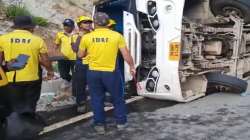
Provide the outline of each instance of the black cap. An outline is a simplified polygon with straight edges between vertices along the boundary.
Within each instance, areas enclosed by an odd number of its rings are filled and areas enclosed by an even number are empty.
[[[71,19],[65,19],[63,23],[63,26],[65,26],[73,28],[75,27],[75,24],[73,20]]]
[[[35,23],[33,21],[31,16],[16,16],[14,20],[14,26],[12,27],[17,28],[34,28],[35,27]]]
[[[94,19],[94,23],[100,26],[107,26],[109,23],[109,19],[110,19],[108,15],[106,13],[102,12],[97,12],[96,14],[95,12]]]

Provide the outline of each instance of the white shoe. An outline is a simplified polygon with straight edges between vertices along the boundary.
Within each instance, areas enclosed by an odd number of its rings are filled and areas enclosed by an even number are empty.
[[[121,131],[126,129],[127,128],[127,124],[117,124],[116,126],[118,131]]]
[[[107,107],[112,107],[114,105],[112,103],[108,102],[104,102],[104,106]]]
[[[101,125],[96,125],[94,126],[94,130],[95,130],[97,134],[102,135],[104,135],[106,133],[105,128],[105,126]]]

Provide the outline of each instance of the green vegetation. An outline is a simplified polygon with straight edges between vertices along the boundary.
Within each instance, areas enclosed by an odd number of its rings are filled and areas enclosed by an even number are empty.
[[[47,26],[48,24],[48,20],[44,18],[40,17],[33,16],[24,6],[18,5],[11,5],[7,7],[6,10],[6,17],[11,18],[9,19],[13,19],[17,16],[32,16],[33,20],[33,21],[36,25],[43,26]]]
[[[34,17],[33,15],[33,22],[37,24],[35,25],[44,26],[48,26],[48,20],[42,17]]]
[[[15,5],[11,5],[7,7],[6,11],[6,15],[7,17],[12,19],[16,17],[17,16],[25,16],[29,15],[30,16],[31,15],[29,11],[24,7]]]

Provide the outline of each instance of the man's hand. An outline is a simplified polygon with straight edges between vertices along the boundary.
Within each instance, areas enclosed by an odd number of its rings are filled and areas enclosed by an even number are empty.
[[[134,78],[136,74],[136,70],[134,66],[130,67],[130,73]]]
[[[55,50],[59,50],[60,49],[60,45],[56,44],[54,44],[53,47]]]
[[[77,56],[78,54],[78,58],[83,58],[87,56],[87,54],[86,50],[79,50]]]
[[[47,77],[43,79],[45,80],[49,80],[53,79],[54,75],[53,69],[51,61],[49,61],[48,56],[48,54],[47,53],[44,53],[40,54],[40,59],[39,60],[41,65],[45,67],[47,71]]]
[[[135,68],[133,59],[129,52],[130,51],[126,48],[128,47],[123,47],[125,48],[120,48],[120,51],[124,59],[128,64],[130,67],[130,72],[132,76],[135,76],[136,72],[136,69]]]
[[[84,32],[83,31],[79,31],[78,33],[77,31],[78,36],[82,37],[84,34]]]
[[[54,72],[52,71],[48,71],[47,74],[47,78],[46,76],[44,80],[52,80],[54,77]]]

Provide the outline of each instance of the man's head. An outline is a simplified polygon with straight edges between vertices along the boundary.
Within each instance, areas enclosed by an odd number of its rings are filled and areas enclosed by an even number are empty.
[[[72,32],[75,28],[75,24],[73,20],[71,19],[65,19],[63,23],[64,31],[67,33],[72,33]]]
[[[14,24],[13,28],[17,29],[21,29],[26,30],[33,31],[36,25],[35,24],[33,21],[31,16],[17,16],[17,18],[16,16],[14,20]]]
[[[92,30],[92,26],[93,20],[89,17],[85,16],[82,16],[78,17],[76,21],[79,29],[82,31],[87,31],[88,32]]]
[[[109,23],[109,19],[110,19],[108,15],[105,13],[101,12],[97,12],[96,14],[95,12],[94,19],[95,26],[103,27],[107,27],[107,26]]]

